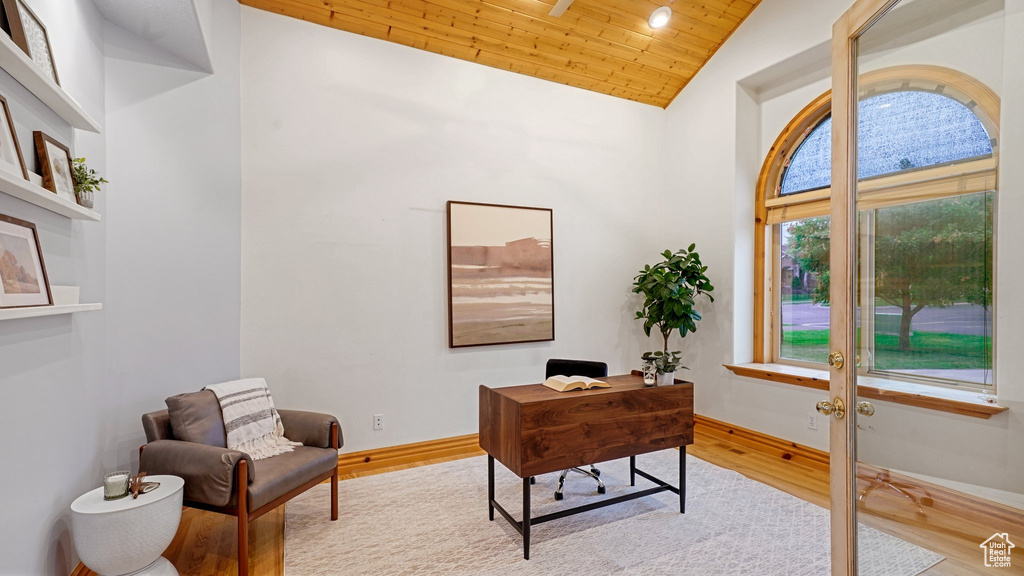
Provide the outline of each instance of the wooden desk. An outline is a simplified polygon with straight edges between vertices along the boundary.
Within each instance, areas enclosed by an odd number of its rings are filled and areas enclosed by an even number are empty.
[[[522,534],[524,542],[524,558],[529,559],[530,526],[548,521],[664,491],[671,491],[679,495],[680,513],[685,512],[685,447],[693,442],[693,383],[677,380],[674,386],[645,388],[639,374],[605,377],[611,388],[566,392],[557,392],[539,384],[491,389],[481,384],[479,391],[479,436],[481,448],[488,452],[489,516],[493,521],[495,508]],[[537,475],[630,456],[630,485],[634,486],[637,475],[656,483],[655,487],[534,518],[530,517],[530,477]],[[516,521],[494,498],[494,462],[495,458],[523,480],[523,521]],[[674,447],[680,448],[679,481],[677,488],[636,468],[636,455]]]

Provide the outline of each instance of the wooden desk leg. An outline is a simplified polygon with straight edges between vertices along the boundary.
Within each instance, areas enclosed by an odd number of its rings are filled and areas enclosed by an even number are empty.
[[[493,503],[495,496],[494,473],[494,460],[493,456],[488,455],[488,502],[489,520],[494,521],[494,508]]]
[[[684,445],[679,447],[679,491],[680,513],[685,513],[685,502],[686,480],[686,446]]]
[[[630,486],[635,486],[636,456],[630,456]]]
[[[530,495],[531,487],[529,478],[523,478],[523,513],[522,528],[524,551],[524,559],[529,560],[531,522],[530,513]]]

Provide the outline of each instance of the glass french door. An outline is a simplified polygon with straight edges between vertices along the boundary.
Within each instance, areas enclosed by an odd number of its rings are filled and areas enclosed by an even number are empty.
[[[1016,295],[1024,276],[1018,256],[1024,241],[1024,69],[1024,0],[858,0],[834,26],[830,287],[830,398],[818,406],[830,415],[832,575],[1024,574],[1024,378],[1024,300]]]

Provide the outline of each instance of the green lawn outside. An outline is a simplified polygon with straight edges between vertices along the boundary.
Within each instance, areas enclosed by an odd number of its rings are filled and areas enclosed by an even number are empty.
[[[911,338],[912,351],[901,353],[898,349],[898,335],[877,335],[875,368],[881,370],[920,369],[984,369],[991,366],[991,338],[982,336],[940,333],[917,332]],[[807,330],[803,331],[783,331],[780,355],[785,358],[824,364],[829,352],[829,332],[825,330]]]
[[[783,326],[780,355],[784,358],[825,364],[829,353],[829,330],[787,330]]]

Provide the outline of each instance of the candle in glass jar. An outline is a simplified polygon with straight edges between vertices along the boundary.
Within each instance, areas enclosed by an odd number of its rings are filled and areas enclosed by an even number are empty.
[[[129,474],[126,472],[115,472],[105,476],[104,481],[104,499],[110,500],[120,498],[127,495]]]

